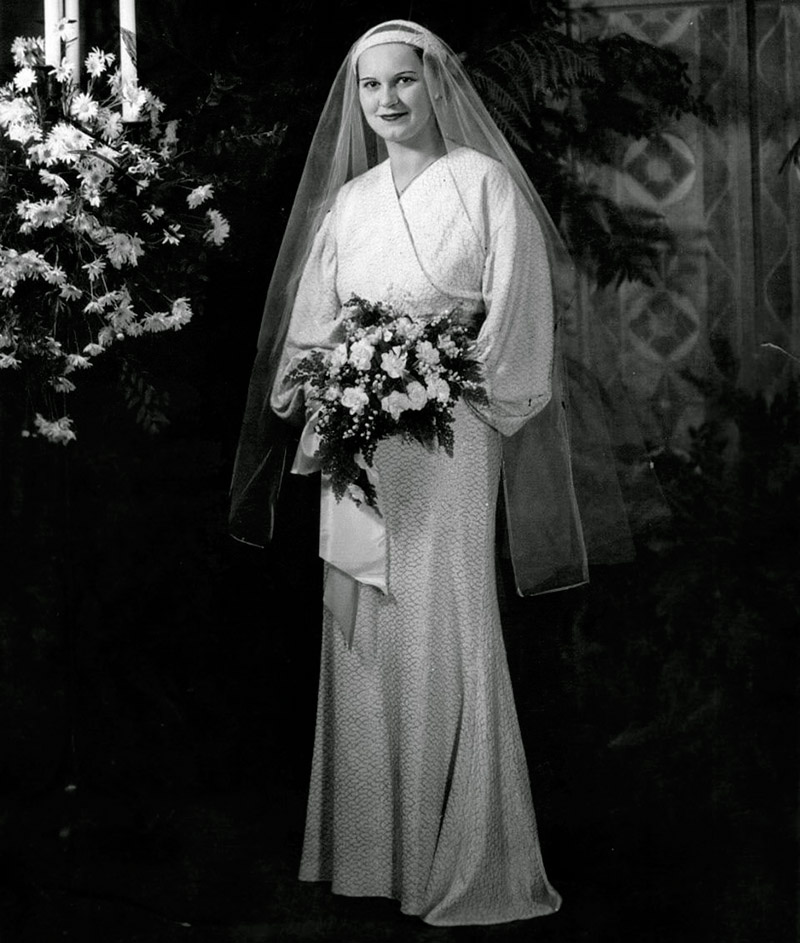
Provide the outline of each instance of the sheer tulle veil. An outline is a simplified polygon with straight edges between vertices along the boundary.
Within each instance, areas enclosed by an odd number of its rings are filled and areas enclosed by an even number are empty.
[[[569,417],[563,337],[575,291],[575,271],[558,231],[521,164],[473,88],[458,56],[440,38],[415,23],[396,19],[372,28],[351,47],[337,74],[313,138],[268,291],[233,474],[230,528],[233,537],[263,547],[271,538],[281,480],[292,459],[294,432],[271,413],[269,399],[298,284],[315,235],[342,185],[386,158],[385,147],[362,118],[358,95],[357,60],[363,50],[379,43],[402,42],[421,50],[425,80],[447,149],[468,146],[504,164],[539,222],[548,248],[556,322],[556,350],[551,403],[515,435],[503,441],[503,489],[508,535],[517,589],[523,595],[579,585],[587,579],[587,545],[592,562],[614,562],[631,556],[631,537],[609,443],[593,429],[593,422],[603,423],[602,416]],[[590,431],[591,448],[582,447],[577,462],[570,447],[569,424]]]

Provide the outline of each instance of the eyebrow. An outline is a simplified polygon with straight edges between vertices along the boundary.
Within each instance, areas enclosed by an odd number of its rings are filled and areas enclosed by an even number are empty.
[[[403,70],[395,74],[391,77],[396,78],[400,77],[404,75],[412,75],[417,76],[418,72],[415,70]],[[362,75],[364,76],[359,76],[359,81],[370,80],[375,80],[375,77],[366,75]]]

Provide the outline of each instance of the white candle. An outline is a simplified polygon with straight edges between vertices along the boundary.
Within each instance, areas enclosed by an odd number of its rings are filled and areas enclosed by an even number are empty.
[[[54,67],[60,65],[61,53],[61,44],[58,29],[58,23],[61,16],[62,0],[44,0],[44,25],[45,59],[46,65]]]
[[[65,37],[66,41],[66,57],[68,62],[72,67],[73,82],[77,84],[80,80],[81,62],[80,30],[79,17],[79,0],[64,0],[64,15],[68,21]]]
[[[122,84],[122,92],[124,97],[132,95],[137,84],[136,37],[136,23],[135,0],[119,0],[120,49],[120,68]],[[134,105],[123,99],[123,120],[132,121],[137,120],[138,112]]]

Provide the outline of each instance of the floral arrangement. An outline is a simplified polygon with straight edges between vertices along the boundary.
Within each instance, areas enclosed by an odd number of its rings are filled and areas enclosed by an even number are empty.
[[[318,401],[316,423],[322,472],[330,477],[332,489],[338,501],[347,494],[357,502],[376,508],[375,489],[366,474],[366,466],[372,467],[375,450],[381,439],[398,434],[432,448],[437,445],[453,456],[453,408],[460,398],[484,405],[487,401],[480,364],[475,358],[474,333],[465,322],[459,309],[428,318],[412,318],[387,304],[371,303],[354,295],[344,306],[349,311],[343,321],[344,340],[329,352],[315,351],[305,356],[290,372],[290,379],[304,383],[308,399]]]
[[[0,370],[23,370],[37,399],[55,414],[57,397],[75,389],[75,372],[89,368],[94,359],[125,338],[181,328],[192,319],[192,302],[185,292],[186,281],[197,281],[198,260],[206,246],[220,246],[230,233],[227,221],[213,205],[214,183],[189,180],[179,148],[178,121],[162,121],[163,103],[146,89],[123,82],[119,70],[112,69],[115,56],[96,48],[85,57],[86,89],[78,87],[66,58],[58,68],[45,66],[42,38],[16,38],[10,47],[17,72],[0,90]],[[32,433],[63,444],[75,438],[70,416],[48,417],[36,411]],[[137,120],[122,121],[123,101]]]

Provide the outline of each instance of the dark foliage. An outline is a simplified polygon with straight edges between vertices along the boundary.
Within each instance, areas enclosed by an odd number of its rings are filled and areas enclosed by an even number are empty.
[[[624,279],[651,281],[663,253],[673,247],[673,239],[659,214],[631,206],[619,206],[586,181],[581,168],[617,164],[624,145],[634,139],[652,137],[681,115],[692,114],[711,121],[711,113],[692,88],[685,64],[675,53],[623,35],[580,42],[555,29],[543,29],[514,37],[469,61],[473,79],[508,139],[517,149],[522,161],[554,218],[559,222],[573,257],[601,287]]]

